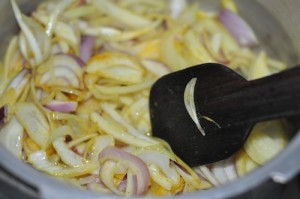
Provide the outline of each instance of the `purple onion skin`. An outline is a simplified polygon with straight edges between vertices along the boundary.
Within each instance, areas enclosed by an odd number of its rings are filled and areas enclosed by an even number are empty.
[[[4,106],[0,108],[0,128],[1,128],[6,124],[7,120],[7,107]]]

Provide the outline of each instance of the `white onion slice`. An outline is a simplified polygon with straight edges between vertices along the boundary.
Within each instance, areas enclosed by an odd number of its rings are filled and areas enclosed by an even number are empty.
[[[23,90],[28,82],[30,78],[30,76],[28,70],[24,69],[17,75],[16,75],[9,85],[6,90],[11,89],[9,88],[14,88],[16,92],[17,96],[20,96]]]
[[[79,89],[83,87],[82,78],[83,80],[83,68],[81,68],[85,65],[83,61],[79,58],[75,56],[67,54],[64,54],[60,53],[62,54],[57,54],[53,56],[51,60],[48,61],[45,65],[47,64],[53,67],[38,76],[36,80],[38,84],[45,84],[49,86],[70,86],[74,88],[79,88]],[[55,79],[53,79],[53,74],[54,76]]]
[[[219,161],[221,162],[214,163],[211,169],[211,170],[213,174],[220,184],[224,184],[228,182],[229,180],[225,172],[224,165],[224,161]]]
[[[37,65],[43,61],[43,57],[42,52],[39,45],[37,40],[31,29],[29,27],[24,20],[24,17],[19,8],[15,0],[11,0],[12,7],[16,18],[19,25],[25,36],[27,40],[30,44],[30,48],[31,48],[34,55],[35,61]],[[42,33],[43,32],[39,33],[42,34]]]
[[[216,178],[212,173],[207,166],[203,165],[205,166],[201,166],[196,169],[199,170],[202,175],[203,173],[203,175],[209,182],[215,186],[221,185],[220,184]]]
[[[180,181],[180,177],[176,171],[174,167],[173,169],[170,164],[170,157],[169,157],[165,154],[161,153],[158,151],[150,151],[144,150],[139,153],[136,155],[149,165],[155,165],[159,167],[159,168],[165,176],[169,178],[174,185],[177,185]]]
[[[252,47],[256,46],[258,45],[258,41],[252,28],[248,25],[246,21],[236,14],[228,9],[223,9],[219,16],[220,20],[227,29],[241,46]]]
[[[0,141],[10,152],[16,156],[16,157],[21,158],[22,154],[22,145],[23,141],[24,129],[22,126],[15,117],[12,117],[8,123],[2,128],[0,130]]]
[[[97,167],[97,165],[93,164],[85,164],[81,166],[77,167],[67,167],[64,165],[59,164],[54,162],[52,162],[49,160],[45,151],[38,151],[31,153],[28,158],[28,162],[32,164],[36,169],[43,171],[54,176],[69,177],[74,177],[92,173]]]
[[[151,24],[151,20],[148,19],[140,15],[138,15],[134,13],[129,10],[123,8],[117,5],[118,4],[114,2],[109,0],[93,0],[92,3],[100,10],[104,12],[114,18],[133,28],[137,28],[144,27],[150,24]]]
[[[114,138],[112,136],[106,135],[101,135],[95,138],[95,144],[94,144],[92,153],[91,160],[95,162],[99,160],[98,159],[100,153],[105,147],[109,146],[113,146],[115,143]]]
[[[178,17],[187,6],[188,4],[186,0],[171,0],[170,3],[170,11],[171,15],[174,19]]]
[[[125,130],[115,125],[114,124],[114,123],[106,119],[97,113],[92,113],[91,116],[91,120],[96,123],[97,123],[98,128],[102,131],[112,136],[116,139],[124,143],[130,144],[136,146],[142,147],[149,146],[153,145],[153,144],[145,140],[135,136],[129,133]]]
[[[101,105],[100,105],[104,112],[105,112],[109,115],[110,115],[112,119],[113,119],[117,122],[122,125],[127,129],[128,133],[132,134],[134,136],[138,137],[138,138],[146,141],[150,143],[156,144],[158,142],[153,139],[143,134],[136,129],[120,115],[116,109],[111,105],[107,103],[101,103]]]
[[[231,156],[231,158],[225,160],[224,165],[224,170],[229,180],[229,181],[233,181],[238,178],[238,176],[235,166],[234,160]]]
[[[26,130],[30,138],[34,140],[42,149],[46,149],[49,144],[50,132],[50,127],[48,122],[45,116],[34,103],[26,102],[22,103],[20,103],[16,104],[16,106],[15,110],[16,116],[19,121]]]
[[[192,78],[188,83],[186,86],[184,93],[184,100],[185,106],[192,120],[193,120],[201,134],[204,136],[205,136],[205,132],[201,125],[199,120],[198,119],[197,115],[196,110],[194,99],[194,89],[196,84],[197,78]]]
[[[76,167],[84,165],[83,164],[83,159],[82,157],[78,155],[70,149],[68,147],[66,143],[65,142],[65,138],[63,137],[61,137],[53,141],[53,146],[63,162],[67,165],[72,167]]]
[[[154,74],[158,77],[160,77],[167,74],[171,72],[169,68],[167,66],[160,62],[153,60],[148,59],[144,59],[143,61],[142,59],[142,63],[145,68],[150,72]]]

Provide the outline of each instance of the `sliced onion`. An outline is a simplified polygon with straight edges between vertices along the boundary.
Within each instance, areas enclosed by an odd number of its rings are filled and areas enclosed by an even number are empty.
[[[126,190],[127,184],[127,174],[126,174],[120,183],[118,187],[119,190],[123,192],[127,191]]]
[[[158,166],[162,173],[172,181],[170,182],[174,185],[177,185],[180,181],[180,177],[176,171],[174,167],[173,169],[170,164],[170,157],[169,157],[165,154],[161,153],[157,151],[150,151],[145,150],[141,151],[136,155],[149,165],[154,165]],[[154,179],[156,182],[156,180],[159,181],[159,179]]]
[[[288,141],[287,140],[285,130],[280,122],[281,121],[269,121],[264,127],[260,128],[260,126],[264,125],[264,123],[261,123],[254,127],[252,132],[249,136],[246,143],[245,142],[244,148],[249,157],[258,164],[261,165],[265,164],[266,162],[270,160],[282,150],[286,146]]]
[[[259,53],[251,64],[251,66],[248,70],[248,76],[247,78],[251,80],[261,78],[269,75],[270,74],[271,74],[270,68],[268,65],[268,59],[266,53],[262,51],[262,52]]]
[[[1,128],[8,122],[9,108],[8,106],[2,106],[0,109],[0,128]]]
[[[101,105],[100,105],[104,112],[105,112],[114,120],[118,123],[122,125],[127,129],[128,133],[132,134],[133,135],[150,143],[156,144],[157,142],[153,139],[145,135],[141,132],[136,129],[123,117],[118,112],[111,104],[105,103],[101,103]],[[148,102],[149,101],[145,100],[145,104],[143,104],[143,106],[147,104]],[[139,115],[136,111],[135,114],[135,115]],[[140,107],[139,110],[141,109]]]
[[[47,36],[40,24],[30,18],[27,17],[22,14],[15,0],[12,0],[11,2],[14,13],[18,23],[23,33],[23,37],[19,41],[26,45],[26,48],[23,48],[23,54],[33,66],[35,66],[39,64],[47,58],[50,52],[50,40]],[[26,41],[23,39],[26,38]],[[33,57],[32,61],[31,57]],[[30,51],[28,49],[29,47]]]
[[[173,161],[173,162],[175,166],[176,170],[184,180],[190,187],[190,188],[195,189],[201,189],[207,186],[206,184],[202,182],[195,171],[191,169],[189,170],[188,166],[185,163],[181,162],[184,165],[182,165],[176,161]]]
[[[73,167],[77,167],[83,165],[83,158],[74,152],[70,149],[69,149],[67,144],[65,142],[65,138],[63,137],[61,137],[53,141],[53,146],[63,162],[67,165]]]
[[[245,151],[246,150],[242,149],[236,154],[235,159],[235,167],[237,172],[239,176],[243,176],[247,174],[249,172],[255,168],[257,168],[259,165],[251,159]]]
[[[226,174],[224,167],[224,161],[219,161],[221,162],[214,163],[211,169],[211,170],[213,174],[220,184],[224,184],[228,182],[229,182],[229,180]]]
[[[160,46],[161,57],[162,61],[168,65],[172,70],[172,71],[176,71],[182,69],[183,69],[190,65],[187,59],[179,52],[183,50],[183,48],[182,43],[179,43],[178,39],[176,39],[182,30],[181,27],[177,27],[170,29],[162,40],[162,42]]]
[[[0,130],[0,141],[10,152],[16,156],[16,157],[21,158],[22,154],[22,146],[24,133],[24,129],[22,126],[15,117],[12,117],[8,123],[2,128]]]
[[[229,159],[225,160],[224,165],[224,169],[227,176],[229,180],[229,181],[233,181],[237,179],[238,177],[237,171],[235,167],[234,159],[232,158],[227,158]]]
[[[70,86],[74,88],[79,88],[79,89],[83,87],[82,78],[83,80],[83,71],[82,67],[83,63],[80,59],[74,56],[66,54],[57,54],[52,57],[53,58],[43,65],[43,66],[47,67],[51,66],[53,68],[50,68],[38,76],[36,80],[37,84],[51,86]]]
[[[115,125],[110,121],[106,119],[97,113],[92,113],[91,116],[91,120],[96,123],[99,129],[104,132],[112,136],[116,139],[124,143],[129,144],[136,146],[142,147],[149,146],[153,145],[153,144],[143,139],[141,139],[129,133],[125,130]]]
[[[73,0],[64,0],[66,1],[61,1],[57,3],[55,7],[52,11],[47,24],[46,34],[50,37],[52,36],[53,30],[54,29],[56,25],[57,19],[62,12],[73,3]]]
[[[173,18],[177,18],[187,6],[188,5],[186,0],[171,0],[170,3],[170,11],[171,15]]]
[[[142,82],[142,79],[143,75],[142,71],[131,67],[123,66],[109,66],[111,67],[106,67],[102,69],[102,70],[98,72],[99,75],[105,78],[112,79],[122,83],[127,83],[125,84],[132,83],[138,83]]]
[[[154,74],[158,77],[160,77],[167,74],[171,72],[169,68],[167,66],[160,62],[153,60],[148,59],[144,59],[143,61],[142,59],[142,63],[145,68],[150,72]]]
[[[106,135],[102,135],[97,137],[96,136],[94,146],[91,148],[93,148],[91,160],[95,162],[99,160],[98,159],[100,153],[105,147],[109,146],[113,146],[115,143],[115,142],[112,136]]]
[[[118,188],[120,187],[118,186],[116,186],[114,175],[118,173],[117,171],[119,170],[118,165],[117,163],[113,161],[107,160],[101,165],[99,174],[102,182],[109,190],[118,195],[124,196],[127,194]]]
[[[89,36],[82,36],[81,39],[80,53],[80,57],[82,61],[87,62],[90,58],[92,55],[93,47],[95,43],[95,37]]]
[[[171,190],[174,184],[173,183],[171,179],[166,176],[159,166],[153,165],[152,164],[148,166],[151,177],[152,180],[160,186],[169,191]]]
[[[217,186],[221,184],[219,182],[214,175],[207,166],[204,165],[197,168],[197,170],[199,170],[202,175],[203,173],[203,175],[212,185]]]
[[[61,20],[57,20],[54,15],[52,16],[45,15],[43,12],[34,12],[33,15],[34,18],[39,22],[46,26],[48,26],[47,34],[52,34],[52,32],[54,32],[56,36],[60,38],[64,41],[68,43],[69,45],[76,53],[76,54],[79,52],[77,52],[80,40],[79,33],[78,35],[72,23],[72,20],[70,23],[66,23]],[[53,20],[53,18],[55,23],[53,24],[50,23],[50,20]],[[62,2],[65,3],[69,3],[67,2]]]
[[[86,177],[84,177],[79,179],[79,184],[81,185],[85,185],[93,183],[101,183],[101,178],[100,180],[99,175],[90,175]]]
[[[87,72],[90,73],[96,74],[102,77],[110,79],[115,80],[122,83],[138,83],[142,82],[143,76],[143,72],[142,68],[137,60],[133,57],[123,53],[111,52],[106,52],[93,56],[87,65]]]
[[[241,46],[252,47],[256,46],[258,45],[258,41],[252,28],[248,25],[246,21],[236,14],[228,9],[223,9],[219,16],[220,20],[227,29]]]
[[[99,192],[103,194],[103,193],[110,194],[113,192],[104,185],[105,184],[93,183],[89,183],[89,185],[88,183],[86,187],[87,189],[87,190],[95,192]]]
[[[48,122],[45,116],[34,103],[26,102],[22,103],[20,103],[16,104],[15,113],[17,118],[22,125],[26,130],[26,131],[31,139],[35,141],[42,149],[46,149],[49,144],[50,132],[50,127]]]
[[[49,174],[54,176],[69,177],[75,177],[90,174],[97,168],[97,165],[88,163],[78,167],[67,167],[64,165],[53,162],[49,160],[45,151],[37,151],[32,153],[31,153],[28,158],[28,162],[32,164],[36,169],[43,171]]]
[[[29,71],[25,69],[24,69],[17,75],[16,75],[10,84],[7,88],[6,90],[8,90],[10,88],[14,88],[16,92],[18,98],[20,96],[27,83],[28,83],[30,78]]]
[[[118,189],[122,191],[122,192],[126,192],[127,195],[136,195],[137,193],[137,186],[138,188],[137,181],[137,176],[132,174],[132,172],[128,171],[127,173],[122,180],[119,185]]]
[[[134,93],[151,88],[154,82],[154,80],[150,80],[137,84],[130,85],[126,86],[112,86],[96,85],[95,88],[98,91],[102,94],[105,95],[121,95]]]
[[[118,6],[115,2],[108,0],[93,0],[92,3],[100,10],[106,13],[112,17],[118,20],[131,27],[135,28],[144,27],[150,24],[152,22],[151,21],[144,17],[136,14],[132,12],[131,11]]]
[[[205,136],[205,132],[202,126],[201,125],[197,115],[196,110],[194,98],[194,89],[196,84],[197,78],[192,78],[187,84],[185,88],[184,95],[184,101],[185,107],[192,120],[193,120],[199,131],[203,136]]]
[[[139,196],[145,194],[146,190],[147,191],[150,180],[150,175],[148,169],[146,165],[141,159],[126,152],[120,149],[118,149],[114,147],[108,146],[99,154],[99,158],[100,164],[104,163],[108,160],[123,164],[125,166],[131,171],[133,175],[136,175],[137,179],[136,187],[137,185],[136,193],[135,195]],[[101,178],[104,184],[106,183],[108,179],[105,179]],[[100,173],[103,173],[103,170],[101,168]]]
[[[61,101],[53,100],[44,105],[47,108],[53,111],[68,113],[69,112],[74,112],[76,110],[78,103],[79,102],[73,101],[69,101],[65,102]]]

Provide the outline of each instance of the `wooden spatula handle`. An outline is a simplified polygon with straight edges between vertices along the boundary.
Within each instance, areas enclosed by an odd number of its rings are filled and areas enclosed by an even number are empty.
[[[287,70],[270,76],[255,80],[249,81],[239,82],[240,86],[235,86],[234,90],[229,90],[224,95],[224,97],[213,100],[209,103],[206,104],[213,115],[214,111],[218,113],[215,120],[221,127],[244,124],[253,124],[259,121],[285,117],[293,115],[300,114],[300,66],[295,67]],[[215,106],[220,103],[222,107]],[[222,115],[226,115],[226,117],[221,118]]]

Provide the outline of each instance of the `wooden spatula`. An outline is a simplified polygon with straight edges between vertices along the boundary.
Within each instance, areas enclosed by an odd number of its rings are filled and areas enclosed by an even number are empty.
[[[232,155],[242,147],[246,140],[253,126],[258,122],[295,115],[300,113],[300,66],[263,78],[251,81],[247,81],[241,76],[226,66],[214,63],[209,63],[195,66],[176,72],[164,76],[157,81],[151,89],[150,98],[150,109],[152,129],[154,136],[160,137],[168,142],[176,154],[191,166],[201,165],[216,162],[224,159]],[[184,94],[187,84],[195,77],[196,83],[193,90],[194,97],[193,98],[197,118],[204,132],[201,132],[187,110],[184,100]]]

